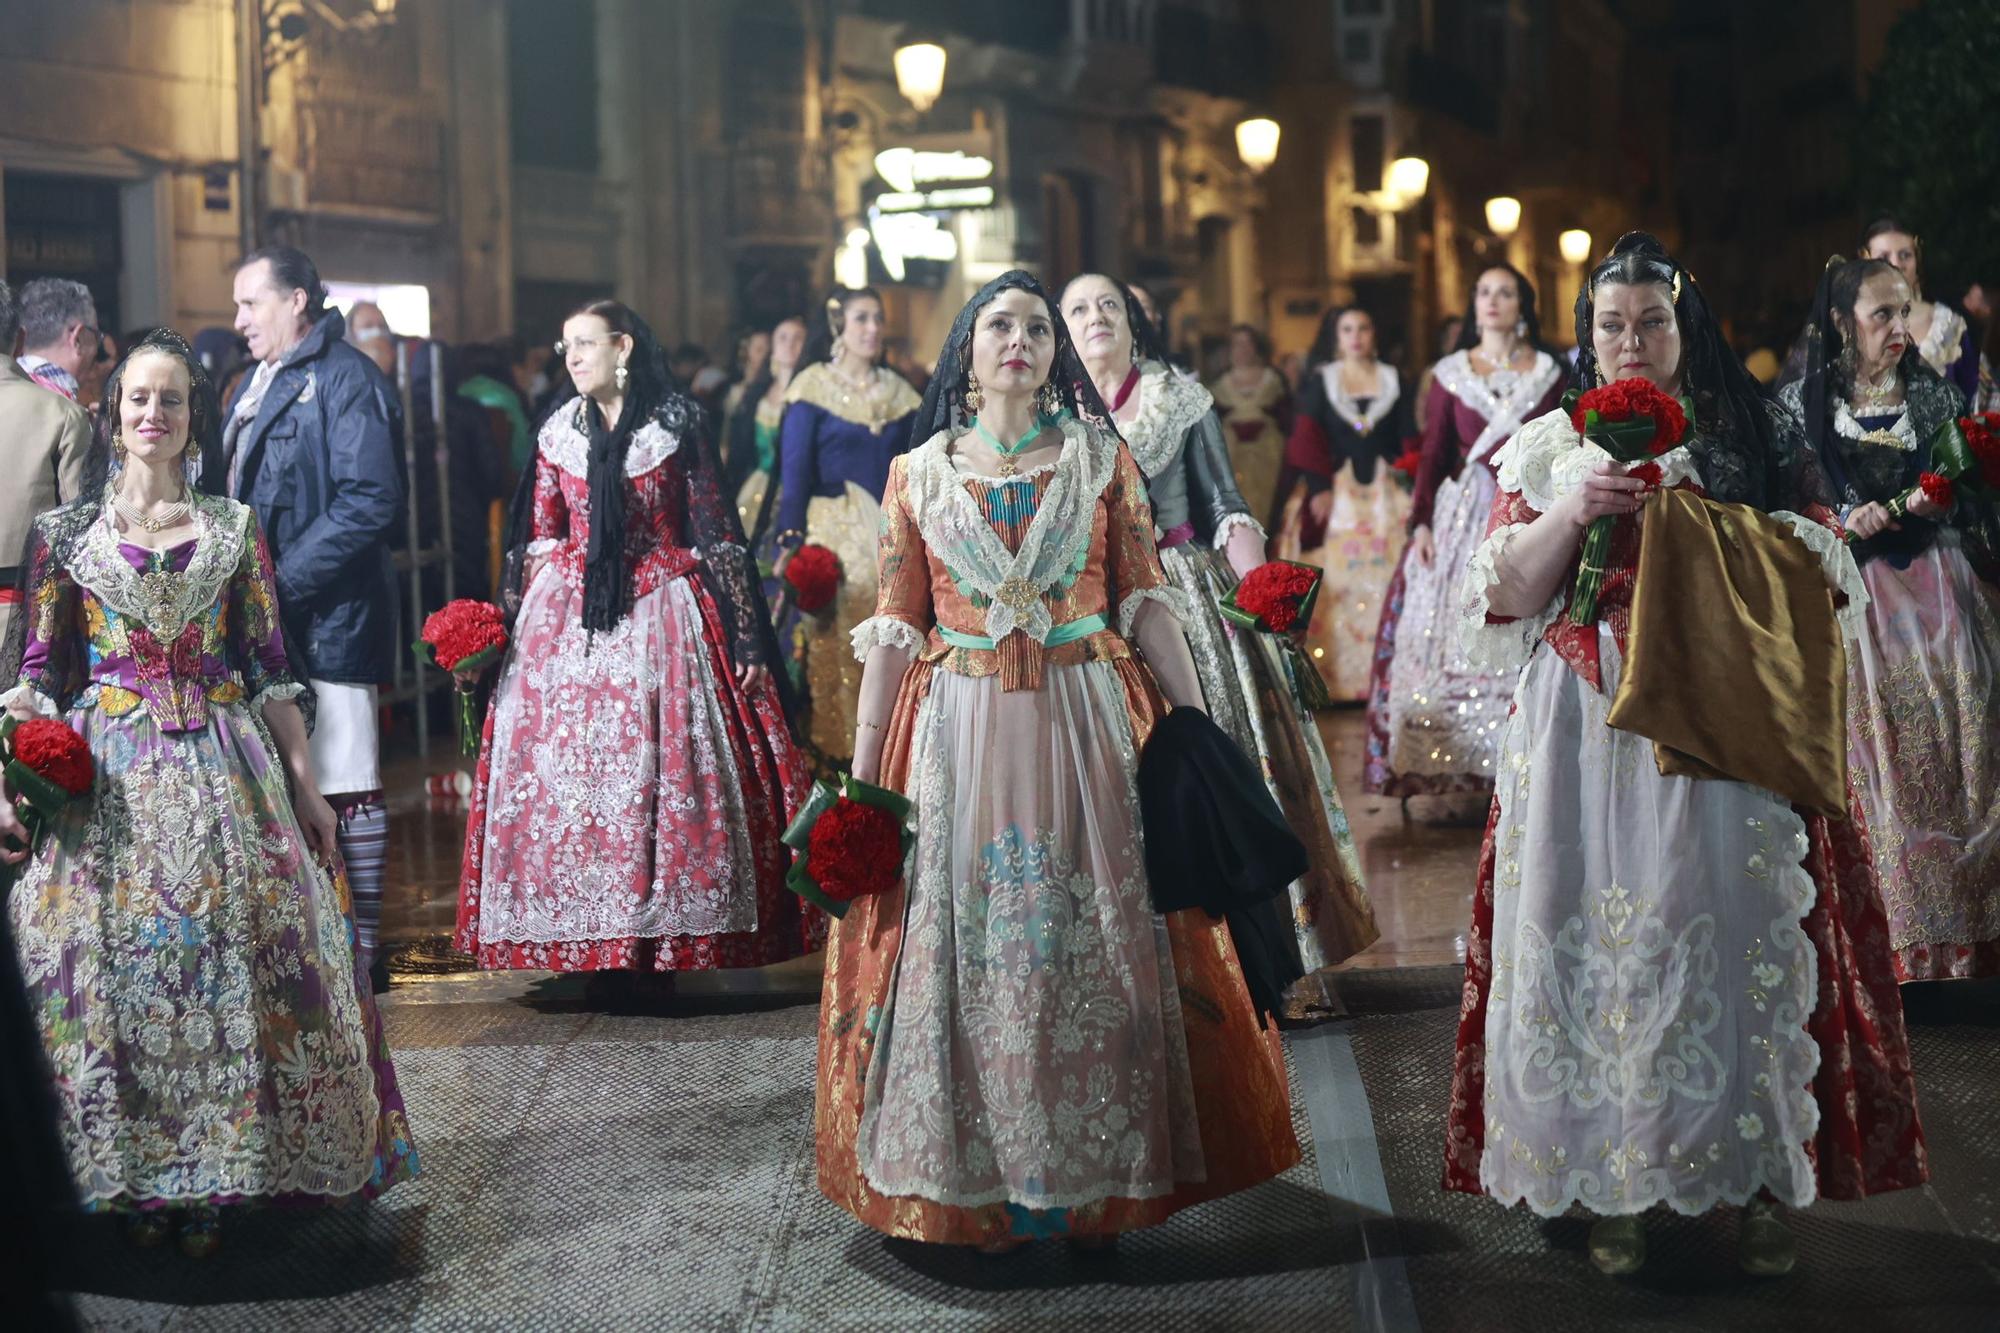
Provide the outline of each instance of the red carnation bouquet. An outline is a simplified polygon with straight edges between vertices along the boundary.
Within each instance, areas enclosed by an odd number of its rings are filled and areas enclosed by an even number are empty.
[[[94,787],[95,763],[86,740],[66,722],[46,719],[21,720],[9,714],[0,720],[0,767],[19,816],[33,836],[73,798],[88,795]]]
[[[825,780],[815,783],[799,812],[781,838],[798,853],[785,883],[789,889],[837,918],[844,916],[849,904],[858,898],[887,891],[901,880],[905,858],[916,838],[908,823],[912,805],[903,795],[844,774],[837,785]]]
[[[1407,489],[1412,489],[1422,464],[1422,450],[1420,440],[1408,443],[1401,454],[1391,462],[1390,466],[1398,476],[1399,483]]]
[[[499,660],[508,647],[509,637],[503,614],[497,606],[474,599],[455,599],[426,618],[419,642],[412,647],[420,659],[454,675],[454,683],[459,696],[459,739],[462,753],[474,753],[478,743],[478,725],[474,709],[474,686],[457,678],[457,673],[479,673]]]
[[[1930,440],[1931,471],[1922,472],[1916,485],[1885,505],[1894,521],[1908,516],[1910,503],[1919,492],[1934,506],[1948,510],[1959,497],[1991,501],[2000,500],[2000,412],[1990,412],[1944,422]]]
[[[843,577],[842,567],[836,554],[823,545],[809,543],[800,546],[786,565],[784,580],[793,605],[803,613],[814,616],[829,607],[837,594]]]
[[[1327,707],[1330,701],[1322,678],[1292,635],[1309,627],[1324,573],[1313,565],[1287,560],[1272,560],[1252,570],[1218,602],[1224,618],[1245,629],[1282,636],[1295,690],[1306,707],[1316,710]]]
[[[1627,468],[1628,472],[1657,485],[1663,475],[1658,465],[1649,461],[1672,450],[1686,435],[1691,404],[1667,395],[1647,379],[1635,376],[1583,392],[1571,390],[1562,401],[1577,431]],[[1616,516],[1604,515],[1592,521],[1584,539],[1579,574],[1567,611],[1573,623],[1595,624],[1597,602]]]

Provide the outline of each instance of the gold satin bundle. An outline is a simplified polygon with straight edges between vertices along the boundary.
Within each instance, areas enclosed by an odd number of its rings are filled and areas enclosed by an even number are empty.
[[[1624,668],[1609,714],[1609,725],[1652,739],[1662,775],[1737,780],[1767,789],[1810,811],[1839,819],[1847,814],[1845,648],[1820,559],[1784,522],[1747,506],[1718,503],[1682,489],[1657,492],[1645,509]]]

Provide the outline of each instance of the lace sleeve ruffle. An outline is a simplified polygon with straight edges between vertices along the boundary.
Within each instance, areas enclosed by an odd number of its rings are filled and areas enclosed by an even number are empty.
[[[925,634],[907,621],[892,615],[877,615],[862,621],[855,626],[850,636],[851,646],[857,660],[865,662],[874,648],[879,646],[901,648],[914,655],[922,651],[925,643]]]
[[[1231,513],[1219,521],[1213,544],[1215,550],[1225,550],[1232,535],[1239,528],[1246,528],[1254,532],[1261,543],[1268,541],[1268,536],[1263,526],[1247,513]]]
[[[0,711],[18,707],[25,707],[40,717],[57,720],[61,718],[61,712],[54,700],[28,684],[22,683],[0,694]]]
[[[1497,622],[1490,620],[1489,588],[1499,581],[1499,562],[1507,544],[1530,525],[1518,522],[1495,528],[1476,550],[1464,574],[1461,589],[1460,644],[1472,665],[1494,671],[1516,671],[1525,666],[1545,631],[1559,616],[1564,605],[1561,591],[1552,596],[1547,606],[1535,616]]]
[[[1600,463],[1615,461],[1607,451],[1578,434],[1566,413],[1557,408],[1527,424],[1495,456],[1500,491],[1519,491],[1524,502],[1538,513],[1548,513],[1559,500],[1580,490],[1587,476]],[[1655,458],[1620,465],[1629,471],[1651,462],[1662,470],[1658,485],[1669,489],[1688,481],[1702,487],[1705,481],[1689,448],[1684,445]]]
[[[1117,626],[1119,634],[1128,641],[1132,639],[1138,614],[1146,601],[1156,601],[1165,606],[1182,625],[1186,624],[1192,612],[1187,594],[1178,588],[1160,586],[1136,589],[1123,598],[1118,609]]]
[[[1827,582],[1837,595],[1836,614],[1846,640],[1859,640],[1865,626],[1867,608],[1871,599],[1850,549],[1837,531],[1819,522],[1790,511],[1771,511],[1771,517],[1783,521],[1819,557]]]
[[[288,679],[276,681],[258,690],[248,701],[248,707],[252,713],[260,713],[265,704],[276,701],[296,700],[305,693],[305,686],[295,680]]]

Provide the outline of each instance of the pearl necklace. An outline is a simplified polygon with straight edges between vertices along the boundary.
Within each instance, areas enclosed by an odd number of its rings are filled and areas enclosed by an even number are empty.
[[[129,523],[149,533],[157,533],[175,527],[188,517],[190,509],[185,499],[170,503],[160,510],[157,516],[148,516],[121,496],[114,493],[111,499],[112,504],[117,513]]]
[[[1877,409],[1895,405],[1891,402],[1898,389],[1896,367],[1892,366],[1879,381],[1871,382],[1861,381],[1856,383],[1853,399],[1853,406],[1857,411],[1866,414],[1871,407]]]

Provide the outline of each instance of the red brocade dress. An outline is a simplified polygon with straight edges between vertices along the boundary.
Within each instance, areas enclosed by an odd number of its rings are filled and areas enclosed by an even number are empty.
[[[738,662],[755,660],[756,613],[736,522],[698,439],[685,441],[655,420],[634,431],[626,457],[625,534],[630,609],[612,631],[588,634],[582,620],[585,559],[589,535],[588,442],[578,405],[558,411],[540,432],[530,556],[544,561],[529,580],[487,717],[468,827],[455,943],[487,968],[688,970],[765,965],[809,952],[824,939],[824,919],[783,887],[790,855],[779,839],[809,780],[771,685],[747,693],[734,677]]]
[[[1468,652],[1490,668],[1525,663],[1502,743],[1492,812],[1479,864],[1448,1124],[1444,1186],[1555,1215],[1576,1203],[1599,1215],[1635,1214],[1658,1203],[1685,1214],[1745,1201],[1762,1188],[1789,1205],[1862,1196],[1923,1183],[1927,1162],[1883,905],[1861,818],[1827,821],[1748,783],[1660,774],[1650,741],[1605,722],[1624,663],[1639,537],[1629,519],[1616,529],[1594,626],[1567,618],[1568,581],[1538,616],[1516,621],[1488,616],[1486,598],[1507,544],[1605,457],[1557,411],[1526,425],[1502,453],[1491,532],[1471,562],[1463,594]],[[1850,635],[1867,600],[1850,557],[1829,528],[1776,512],[1813,551],[1848,603],[1840,618]],[[1685,447],[1660,458],[1667,486],[1697,479]]]

